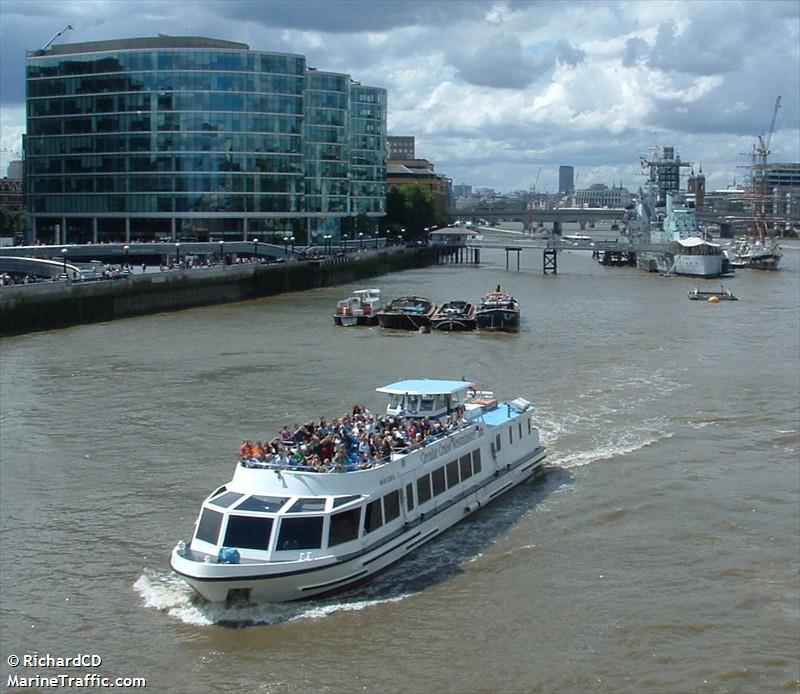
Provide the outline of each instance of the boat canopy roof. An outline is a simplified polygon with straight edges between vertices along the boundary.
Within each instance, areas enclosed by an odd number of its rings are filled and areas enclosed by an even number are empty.
[[[377,392],[400,395],[421,395],[454,394],[469,388],[474,388],[474,384],[470,381],[458,380],[412,379],[414,380],[402,380],[376,389]]]
[[[719,244],[711,243],[699,237],[692,236],[684,239],[679,239],[678,242],[681,246],[686,247],[697,247],[703,245],[719,248]]]

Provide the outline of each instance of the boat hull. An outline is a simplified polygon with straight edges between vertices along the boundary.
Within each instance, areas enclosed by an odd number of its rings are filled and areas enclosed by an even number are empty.
[[[479,484],[405,526],[395,534],[385,537],[377,544],[353,556],[339,560],[330,557],[304,562],[226,564],[206,563],[187,558],[178,547],[173,550],[170,563],[173,570],[208,601],[223,602],[236,593],[252,601],[285,602],[300,600],[338,592],[362,582],[380,572],[452,527],[465,518],[539,472],[546,456],[544,447],[539,446],[523,458],[487,477],[481,479]]]
[[[479,311],[476,315],[477,330],[487,332],[499,331],[508,332],[519,332],[520,316],[519,312],[505,309],[494,309],[496,310]]]
[[[336,326],[350,327],[359,326],[374,326],[378,324],[378,319],[376,315],[362,315],[358,316],[338,314],[334,316],[334,322]]]
[[[723,269],[723,257],[721,254],[709,255],[693,255],[679,254],[675,256],[674,266],[672,272],[676,275],[714,278],[721,276]]]
[[[470,331],[476,329],[475,307],[467,302],[449,302],[442,305],[433,316],[431,320],[431,325],[432,329],[442,331]]]
[[[431,317],[427,314],[420,314],[400,312],[392,312],[388,313],[380,313],[378,316],[379,325],[383,328],[405,330],[417,330],[431,326]]]
[[[471,331],[475,330],[477,323],[474,318],[441,318],[439,319],[433,319],[431,325],[434,330],[445,331]]]

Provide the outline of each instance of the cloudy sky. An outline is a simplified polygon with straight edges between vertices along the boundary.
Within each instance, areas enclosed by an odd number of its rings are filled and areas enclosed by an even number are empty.
[[[458,182],[505,191],[531,187],[538,177],[537,191],[556,191],[558,164],[575,165],[579,187],[592,183],[641,185],[639,158],[655,146],[674,145],[682,159],[700,163],[712,190],[743,179],[754,141],[769,129],[777,96],[783,97],[771,145],[775,161],[800,161],[800,4],[797,0],[645,1],[640,2],[467,0],[115,0],[0,0],[0,140],[3,150],[19,151],[24,130],[24,51],[39,48],[69,23],[75,28],[57,41],[74,42],[163,34],[205,36],[245,42],[253,49],[305,54],[311,67],[348,73],[363,83],[387,88],[389,96],[389,134],[416,136],[417,154],[434,162],[437,170]],[[2,151],[0,174],[15,155]]]

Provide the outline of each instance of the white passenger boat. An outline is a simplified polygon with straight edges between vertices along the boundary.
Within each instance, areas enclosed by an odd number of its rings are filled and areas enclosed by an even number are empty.
[[[351,297],[338,301],[334,317],[334,324],[348,327],[357,326],[373,326],[378,324],[378,312],[380,308],[380,289],[373,288],[369,289],[355,290]]]
[[[390,397],[385,417],[371,420],[380,424],[388,437],[390,427],[431,429],[426,439],[398,445],[387,455],[341,468],[318,471],[268,460],[239,460],[231,481],[211,493],[203,503],[191,541],[178,543],[171,554],[171,566],[204,598],[218,603],[231,598],[283,602],[335,592],[360,582],[385,568],[538,472],[546,455],[532,418],[534,407],[522,398],[500,403],[490,392],[476,392],[471,382],[442,380],[404,380],[376,389]]]

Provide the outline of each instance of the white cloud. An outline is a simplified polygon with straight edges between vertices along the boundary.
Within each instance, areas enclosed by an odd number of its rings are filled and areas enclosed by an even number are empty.
[[[24,125],[24,50],[42,46],[58,28],[70,22],[75,28],[65,40],[86,41],[169,32],[178,35],[201,35],[246,42],[254,49],[302,53],[317,68],[349,73],[363,83],[386,87],[389,93],[389,127],[394,134],[416,135],[418,155],[434,160],[437,170],[457,180],[507,190],[527,187],[541,165],[540,189],[555,189],[558,164],[573,164],[582,172],[581,183],[625,181],[635,187],[639,155],[655,144],[674,145],[684,159],[702,160],[710,186],[730,182],[754,138],[767,128],[776,95],[784,96],[773,144],[779,159],[799,162],[800,8],[795,0],[773,0],[769,2],[680,0],[537,2],[478,0],[407,0],[397,3],[356,0],[243,1],[77,0],[4,0],[0,7],[0,64],[2,68],[2,139],[18,140]]]

